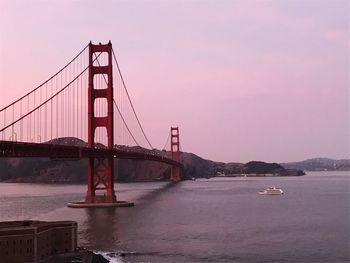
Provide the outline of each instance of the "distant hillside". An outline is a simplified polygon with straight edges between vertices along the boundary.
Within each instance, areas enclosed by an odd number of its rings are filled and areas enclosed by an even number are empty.
[[[0,181],[17,182],[44,182],[48,183],[55,182],[86,182],[87,174],[87,159],[60,159],[38,158],[0,158]],[[272,174],[285,176],[300,175],[302,174],[296,170],[284,169],[281,165],[274,163],[271,164],[267,163],[254,161],[246,164],[238,163],[226,163],[213,161],[204,159],[192,153],[183,152],[181,155],[181,162],[184,166],[182,173],[183,179],[203,177],[210,177],[220,175],[229,175],[250,174],[257,175]],[[164,180],[170,178],[171,167],[165,164],[151,161],[121,160],[115,160],[116,181],[122,182]],[[47,142],[56,144],[69,145],[85,146],[87,142],[71,137],[66,138],[60,138]],[[124,146],[116,146],[120,148],[135,148]],[[98,145],[102,148],[106,146]]]
[[[53,182],[85,182],[87,177],[87,159],[60,159],[38,158],[0,158],[0,181],[23,182],[44,182],[48,183]],[[169,165],[163,163],[148,161],[126,160],[120,160],[116,159],[114,163],[117,181],[123,182],[138,181],[164,180],[170,178],[171,168]],[[185,180],[194,177],[206,177],[215,175],[217,171],[221,171],[224,164],[203,159],[191,153],[181,153],[181,161],[184,165],[183,176]]]
[[[286,168],[289,169],[298,169],[308,171],[350,171],[350,159],[345,159],[337,160],[326,158],[315,158],[313,159],[309,159],[302,161],[298,162],[282,163],[281,165]]]

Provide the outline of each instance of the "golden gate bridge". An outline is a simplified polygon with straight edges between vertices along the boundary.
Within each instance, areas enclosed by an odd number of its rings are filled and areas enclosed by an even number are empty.
[[[150,160],[165,163],[171,165],[171,180],[180,181],[180,152],[179,131],[178,127],[171,127],[167,141],[162,149],[166,149],[170,138],[170,151],[161,151],[154,149],[146,134],[135,110],[122,74],[111,42],[105,44],[88,44],[70,61],[62,68],[43,83],[10,104],[0,109],[0,158],[27,157],[68,158],[88,158],[87,190],[85,200],[86,204],[103,203],[117,203],[114,185],[114,159]]]

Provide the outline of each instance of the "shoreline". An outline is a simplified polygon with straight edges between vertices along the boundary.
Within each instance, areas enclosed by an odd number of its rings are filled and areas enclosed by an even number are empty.
[[[331,173],[334,172],[350,172],[350,170],[320,170],[322,171],[316,170],[303,170],[304,174],[268,174],[270,173],[264,174],[233,174],[221,175],[217,175],[198,177],[192,177],[195,179],[200,179],[219,178],[250,177],[297,177],[307,175],[308,173],[319,172]],[[12,184],[10,183],[31,184],[54,185],[86,185],[85,181],[78,182],[74,181],[40,181],[32,180],[34,181],[24,180],[18,180],[23,177],[19,177],[15,179],[0,180],[0,183],[5,183]],[[167,182],[167,180],[146,180],[144,181],[115,181],[115,183],[121,184],[138,183],[142,183],[163,182]],[[192,178],[188,178],[184,180],[193,180]]]
[[[92,251],[82,247],[78,247],[75,252],[67,254],[58,255],[47,259],[46,262],[49,263],[69,263],[73,262],[78,263],[110,263],[110,261],[103,257],[103,256]]]

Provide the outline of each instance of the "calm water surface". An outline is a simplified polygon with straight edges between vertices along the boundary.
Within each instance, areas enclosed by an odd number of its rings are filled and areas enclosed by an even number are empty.
[[[39,220],[74,220],[78,222],[79,244],[93,250],[101,253],[117,262],[335,262],[349,262],[349,209],[350,197],[349,172],[314,172],[302,177],[250,178],[227,178],[203,179],[195,181],[186,181],[173,185],[164,182],[121,184],[116,185],[118,200],[134,201],[136,205],[132,208],[92,209],[72,209],[65,206],[67,202],[84,199],[86,185],[0,184],[0,220],[34,219]],[[280,186],[286,193],[281,196],[261,196],[257,192],[270,186]]]

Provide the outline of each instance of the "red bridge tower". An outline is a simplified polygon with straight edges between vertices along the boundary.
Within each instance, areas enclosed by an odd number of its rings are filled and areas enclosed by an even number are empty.
[[[177,127],[171,127],[171,158],[176,161],[179,162],[180,162],[180,151],[179,132],[179,128]],[[173,165],[171,171],[171,175],[170,179],[173,181],[179,181],[181,180],[180,173],[180,167],[175,165]]]
[[[88,147],[95,147],[95,134],[96,128],[101,127],[106,128],[108,141],[108,148],[112,149],[114,145],[113,114],[113,97],[112,46],[111,42],[104,45],[93,45],[90,41],[89,48],[89,69],[88,92]],[[88,165],[88,188],[85,200],[86,203],[112,203],[116,202],[116,196],[114,190],[114,158],[112,156],[98,158],[90,157]],[[107,116],[95,116],[95,100],[100,98],[106,99],[107,105]],[[94,84],[94,76],[99,74],[105,74],[107,84],[107,88],[103,89],[95,89]],[[108,65],[93,65],[95,53],[99,53],[105,51],[108,55]],[[97,190],[101,194],[97,195]]]

